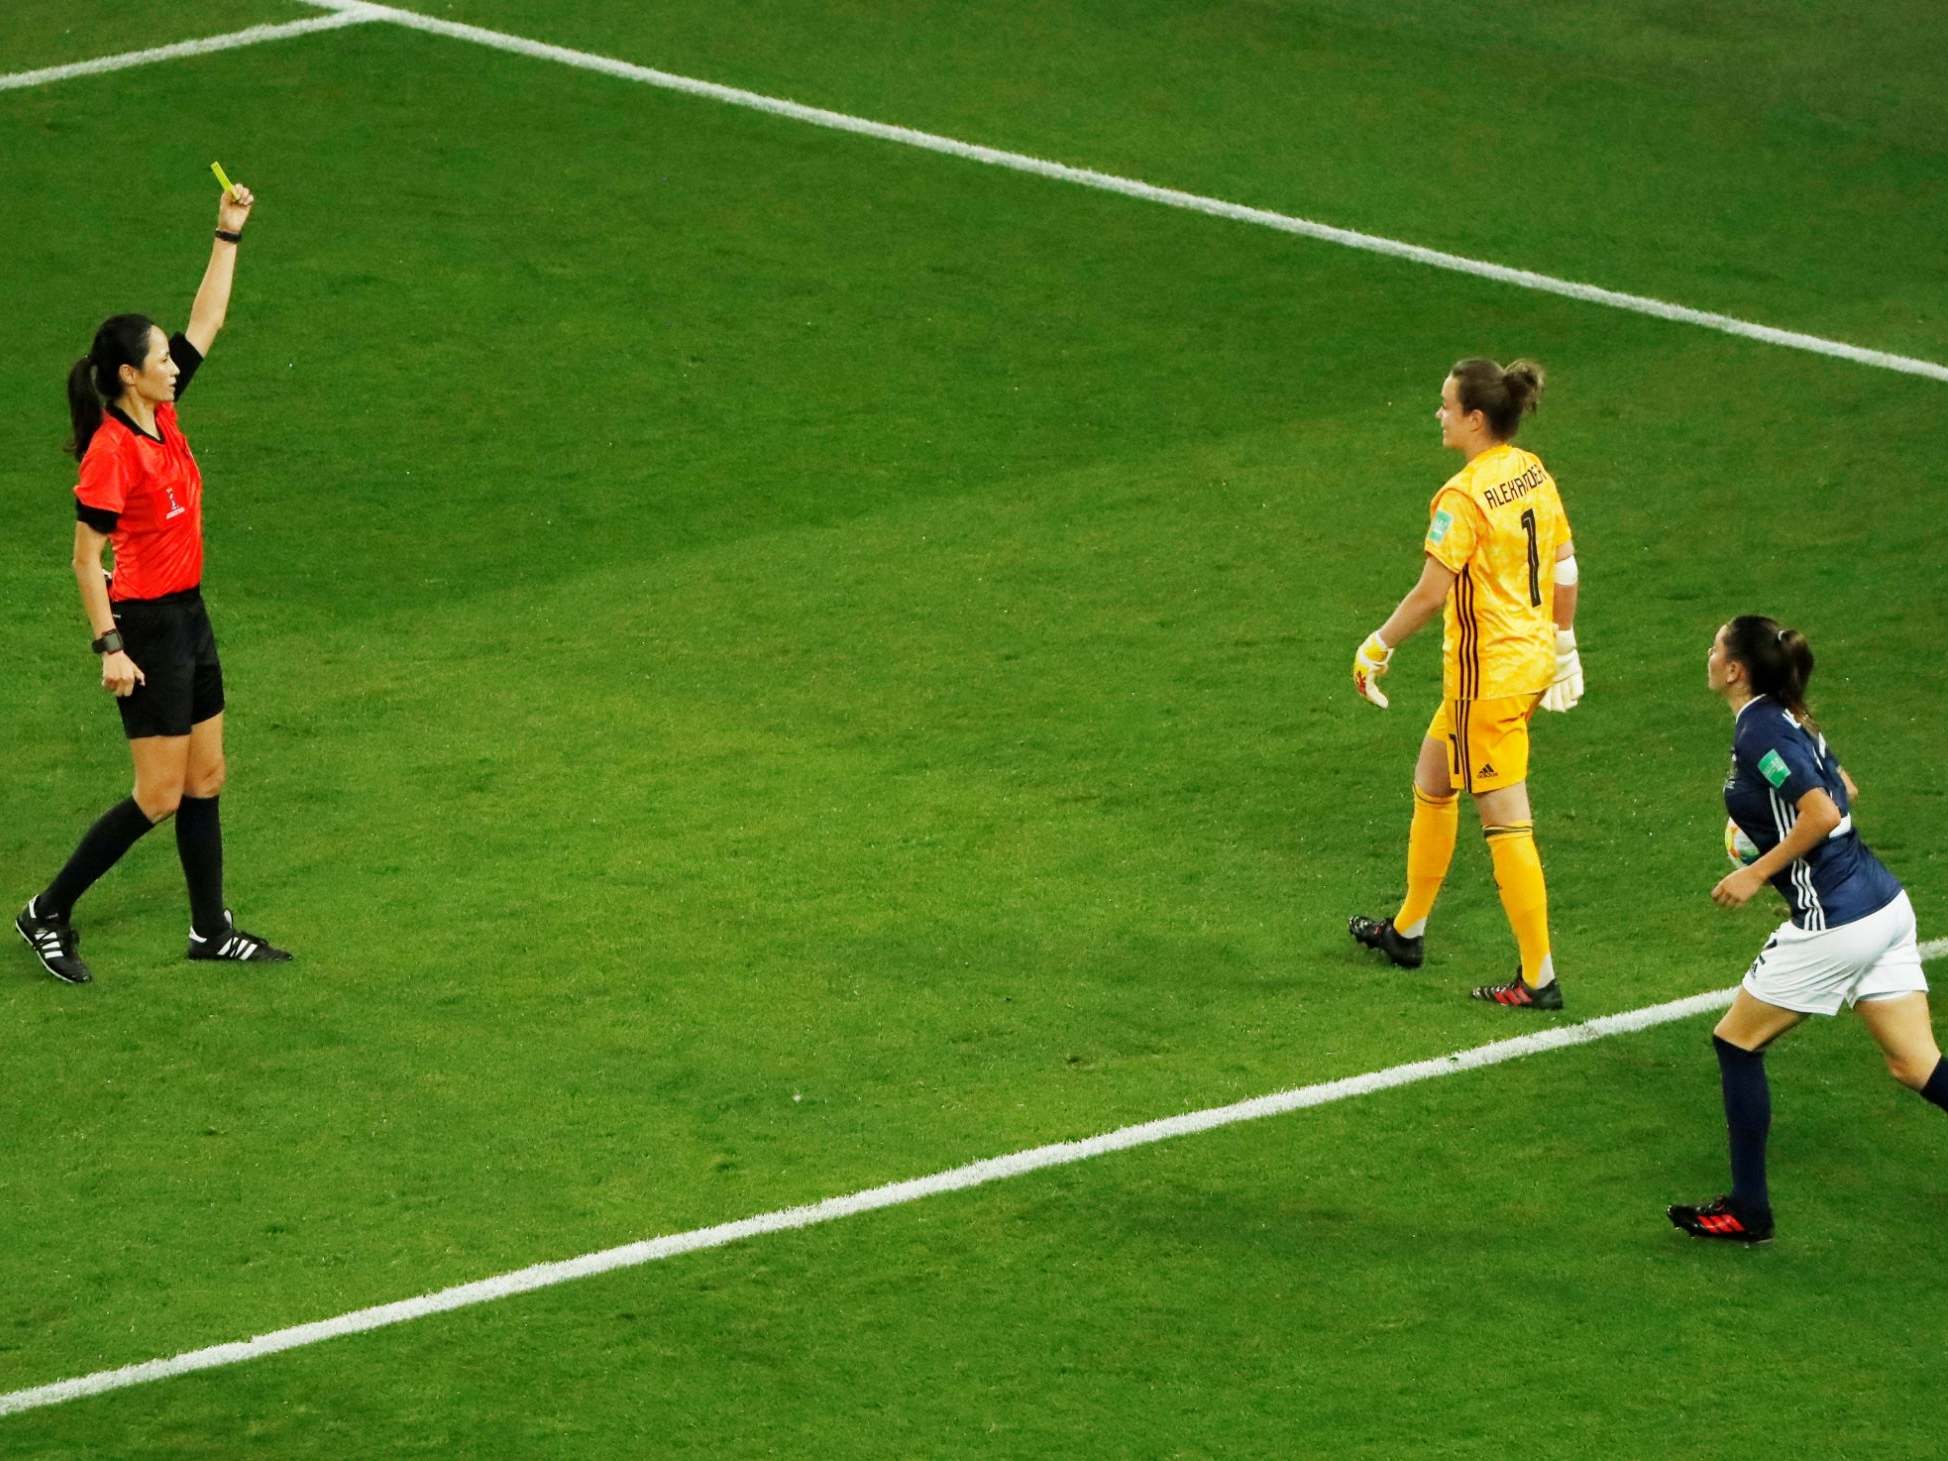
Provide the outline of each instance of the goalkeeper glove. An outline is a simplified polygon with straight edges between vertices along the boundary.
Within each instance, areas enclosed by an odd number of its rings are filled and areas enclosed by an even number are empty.
[[[1578,703],[1584,691],[1584,679],[1573,629],[1558,629],[1556,635],[1556,664],[1554,680],[1544,694],[1541,703],[1544,709],[1559,712],[1566,712]]]
[[[1378,687],[1377,682],[1387,671],[1393,651],[1376,632],[1367,637],[1356,653],[1353,666],[1353,679],[1357,693],[1384,710],[1389,704],[1388,698]]]

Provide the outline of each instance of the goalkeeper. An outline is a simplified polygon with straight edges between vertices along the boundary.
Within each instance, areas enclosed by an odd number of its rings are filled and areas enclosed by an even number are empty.
[[[1381,709],[1389,702],[1378,686],[1395,648],[1441,611],[1444,617],[1442,697],[1416,761],[1405,900],[1392,918],[1352,917],[1352,938],[1408,969],[1422,964],[1426,923],[1447,873],[1457,837],[1459,791],[1469,791],[1480,815],[1502,901],[1521,955],[1514,978],[1472,989],[1472,996],[1501,1006],[1552,1010],[1564,1007],[1550,946],[1545,880],[1535,842],[1527,785],[1529,722],[1537,706],[1567,712],[1583,694],[1583,679],[1574,632],[1578,577],[1570,528],[1554,481],[1536,456],[1511,444],[1522,417],[1535,409],[1543,384],[1543,371],[1532,363],[1469,359],[1456,364],[1444,381],[1438,417],[1443,446],[1462,453],[1466,464],[1434,495],[1420,580],[1354,656],[1353,679],[1357,692]]]

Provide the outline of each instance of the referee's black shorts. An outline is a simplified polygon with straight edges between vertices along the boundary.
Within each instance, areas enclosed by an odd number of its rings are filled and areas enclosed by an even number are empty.
[[[215,638],[199,589],[194,588],[154,599],[118,601],[112,605],[115,621],[123,636],[126,653],[145,677],[128,696],[116,700],[128,739],[189,735],[192,726],[219,714],[224,708],[223,680]]]

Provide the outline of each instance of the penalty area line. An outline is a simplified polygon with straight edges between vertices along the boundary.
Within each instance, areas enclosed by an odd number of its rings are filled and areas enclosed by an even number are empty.
[[[55,82],[188,57],[192,57],[371,22],[384,17],[358,4],[349,4],[329,15],[288,22],[253,26],[233,32],[0,76],[0,91],[29,88]]]
[[[852,115],[660,70],[613,58],[363,0],[298,0],[317,9],[360,12],[403,27],[836,130],[1246,224],[1548,294],[1886,370],[1948,383],[1948,364],[1888,352],[1474,258],[1303,218]]]
[[[1082,1140],[1050,1144],[808,1204],[550,1262],[254,1337],[2,1394],[0,1416],[252,1360],[318,1343],[769,1234],[801,1229],[1202,1132],[1337,1102],[1649,1028],[1729,1006],[1736,989],[1724,989],[1575,1024],[1551,1027],[1450,1054],[1133,1125]]]

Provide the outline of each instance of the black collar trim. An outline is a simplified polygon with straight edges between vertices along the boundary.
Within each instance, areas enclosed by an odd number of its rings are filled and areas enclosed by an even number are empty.
[[[117,405],[109,405],[106,412],[120,422],[132,432],[146,440],[160,444],[165,440],[159,433],[153,434],[144,430],[126,413]]]

